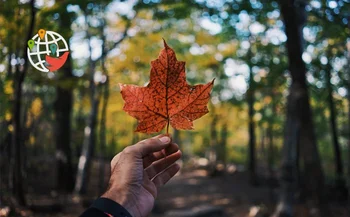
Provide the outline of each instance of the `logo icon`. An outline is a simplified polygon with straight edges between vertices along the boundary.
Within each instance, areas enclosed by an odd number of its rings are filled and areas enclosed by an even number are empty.
[[[53,72],[59,69],[64,65],[67,60],[69,54],[69,50],[68,45],[64,38],[59,34],[55,32],[51,31],[47,31],[41,28],[36,35],[35,35],[27,42],[28,46],[27,52],[29,60],[33,67],[43,72]]]

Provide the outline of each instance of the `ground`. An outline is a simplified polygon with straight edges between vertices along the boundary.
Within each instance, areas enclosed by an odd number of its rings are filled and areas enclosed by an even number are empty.
[[[239,172],[229,175],[222,175],[210,178],[205,170],[195,170],[183,173],[176,177],[162,189],[156,202],[156,210],[162,213],[171,210],[185,210],[197,207],[210,206],[215,206],[223,208],[227,216],[247,216],[249,213],[251,208],[255,209],[256,207],[269,200],[269,189],[265,187],[254,187],[249,184],[247,173],[243,172]],[[151,215],[155,217],[159,215]]]
[[[271,190],[266,184],[261,184],[257,186],[250,185],[248,172],[236,172],[229,174],[223,174],[212,177],[208,175],[207,171],[203,169],[192,169],[183,171],[171,180],[171,181],[161,188],[152,213],[149,217],[159,217],[170,216],[169,213],[176,211],[185,211],[208,208],[209,207],[222,209],[227,217],[246,217],[255,216],[259,212],[258,216],[268,216],[274,209],[273,202],[276,198],[276,189]],[[43,217],[76,217],[83,212],[84,208],[83,204],[87,207],[93,198],[97,196],[97,179],[91,179],[89,195],[88,199],[79,200],[75,197],[68,195],[52,199],[55,195],[54,191],[49,195],[40,193],[36,194],[31,194],[27,197],[29,202],[34,210],[41,210],[34,212],[27,209],[21,210],[17,210],[21,215],[18,214],[14,216]],[[338,216],[350,216],[348,210],[342,206],[333,206],[332,212]],[[96,177],[98,173],[97,169],[99,165],[94,165],[92,177]],[[302,208],[297,212],[304,213],[296,216],[308,216]],[[62,204],[53,207],[52,204]]]

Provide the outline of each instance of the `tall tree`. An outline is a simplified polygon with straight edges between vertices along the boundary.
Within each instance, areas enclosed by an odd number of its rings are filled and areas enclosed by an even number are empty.
[[[13,156],[10,164],[13,181],[13,189],[14,197],[19,205],[26,205],[26,203],[23,186],[22,162],[22,158],[23,136],[23,128],[21,119],[22,99],[22,85],[24,81],[27,71],[28,67],[27,46],[27,41],[31,39],[34,27],[35,21],[36,10],[34,5],[36,0],[32,0],[28,3],[30,7],[29,19],[30,19],[29,23],[26,37],[22,40],[18,42],[19,45],[16,50],[14,54],[18,59],[23,58],[25,62],[23,67],[22,65],[20,68],[19,63],[16,64],[14,76],[14,90],[13,111],[12,126],[13,124],[12,145],[12,152]],[[23,9],[17,6],[17,10],[23,10]]]
[[[57,91],[56,99],[54,103],[55,119],[56,119],[55,126],[55,132],[56,154],[55,153],[57,170],[56,186],[59,191],[62,190],[68,192],[73,190],[74,182],[72,162],[71,137],[71,116],[73,101],[72,91],[71,87],[65,87],[60,85],[56,88]],[[67,79],[72,78],[72,61],[70,56],[67,61],[60,71],[63,76],[59,75],[59,79],[62,83]]]
[[[336,113],[333,97],[333,90],[331,82],[332,75],[331,74],[332,67],[330,59],[331,57],[331,52],[328,52],[328,56],[329,60],[326,66],[325,72],[326,76],[326,83],[328,98],[328,104],[330,112],[330,119],[331,129],[332,141],[334,152],[334,156],[336,168],[336,185],[338,189],[344,188],[345,184],[343,174],[343,165],[341,153],[341,150],[338,138],[338,133],[336,121],[337,118]]]
[[[109,97],[109,78],[107,70],[105,66],[105,54],[103,54],[101,60],[101,66],[102,74],[106,77],[106,81],[102,84],[103,90],[103,96],[102,101],[103,99],[102,105],[100,123],[100,134],[99,132],[100,138],[99,137],[100,147],[100,154],[101,152],[100,159],[99,189],[99,193],[102,194],[105,188],[104,184],[105,182],[104,178],[105,176],[105,168],[104,159],[106,152],[106,124],[107,112],[107,108]],[[103,34],[101,39],[102,41],[102,53],[107,52],[106,47],[106,38],[104,34]],[[103,24],[100,26],[101,32],[104,32],[106,26],[106,22],[105,19],[102,19]]]
[[[100,97],[98,87],[94,79],[96,66],[97,62],[92,59],[92,51],[90,27],[91,27],[89,18],[86,10],[85,9],[84,14],[86,26],[86,34],[88,43],[89,51],[89,58],[88,63],[87,74],[89,77],[89,86],[90,108],[90,113],[88,117],[87,124],[84,130],[84,138],[81,156],[79,159],[78,168],[75,185],[74,192],[78,194],[82,194],[86,193],[87,183],[88,185],[89,172],[91,164],[91,158],[93,155],[96,137],[96,131],[97,119]]]
[[[100,98],[100,92],[99,88],[94,79],[96,67],[98,62],[103,59],[107,56],[108,52],[114,49],[118,46],[128,37],[127,32],[129,29],[131,24],[131,20],[127,20],[126,26],[123,33],[119,40],[113,42],[112,46],[103,51],[99,57],[95,59],[92,58],[92,53],[91,40],[92,36],[90,32],[91,30],[90,17],[87,13],[87,9],[84,9],[86,27],[86,33],[89,45],[90,56],[88,61],[89,65],[87,71],[89,78],[89,85],[90,107],[90,113],[88,117],[87,124],[84,130],[84,138],[83,145],[78,165],[78,169],[75,183],[74,192],[77,194],[81,194],[85,193],[88,184],[88,180],[92,156],[93,156],[95,145],[97,117]],[[98,21],[100,26],[104,25],[104,18],[102,16],[103,12],[107,6],[102,3],[101,5],[94,5],[100,12]],[[105,34],[103,31],[101,34]]]
[[[293,210],[294,196],[296,188],[296,153],[297,147],[299,144],[302,161],[303,160],[305,180],[303,191],[304,195],[308,197],[320,205],[323,195],[324,178],[317,147],[312,119],[312,114],[309,101],[308,89],[306,82],[306,66],[302,59],[303,47],[303,40],[302,29],[306,20],[305,1],[287,0],[288,1],[280,0],[281,13],[283,17],[285,26],[285,30],[287,37],[287,46],[289,62],[289,71],[292,79],[292,83],[289,89],[289,95],[287,101],[287,119],[285,127],[285,134],[283,151],[282,174],[282,187],[280,203],[276,211],[275,216],[294,216]]]
[[[212,115],[209,129],[210,133],[210,137],[209,141],[210,145],[209,158],[209,163],[210,167],[209,170],[210,176],[214,176],[217,175],[217,169],[216,167],[218,159],[218,154],[219,152],[218,147],[219,149],[218,142],[218,137],[216,128],[218,120],[218,116],[219,115],[215,114],[214,106],[211,106],[211,112]]]
[[[269,196],[272,201],[274,199],[273,190],[273,183],[274,175],[273,168],[275,156],[274,133],[273,127],[275,118],[274,117],[276,113],[276,104],[274,84],[273,78],[270,77],[268,82],[270,87],[271,87],[270,95],[272,100],[271,105],[271,113],[268,122],[267,133],[268,143],[267,160],[269,176]]]
[[[342,120],[337,118],[342,114],[338,112],[336,108],[336,99],[334,96],[334,90],[336,90],[342,85],[347,89],[347,80],[348,76],[346,72],[346,68],[344,65],[343,70],[337,68],[337,59],[345,59],[346,42],[349,38],[349,4],[345,4],[342,0],[334,2],[319,0],[317,6],[310,4],[312,10],[309,11],[310,17],[307,28],[307,29],[311,31],[315,29],[320,28],[321,31],[312,33],[316,40],[308,40],[307,42],[310,47],[320,47],[318,57],[313,59],[310,69],[314,70],[313,76],[317,76],[319,81],[324,81],[325,85],[325,96],[327,96],[327,105],[330,115],[329,114],[330,128],[330,134],[332,141],[333,152],[335,168],[336,186],[336,194],[339,199],[344,198],[348,191],[345,184],[344,169],[342,158],[340,138],[341,135],[338,130],[339,126],[338,121]],[[335,83],[331,82],[334,78]]]
[[[67,61],[57,75],[59,80],[56,90],[56,99],[54,103],[54,107],[56,122],[55,131],[56,155],[56,163],[57,171],[56,186],[58,190],[62,190],[68,192],[72,191],[74,186],[74,177],[72,161],[71,138],[71,116],[73,104],[72,84],[73,74],[73,65],[71,57],[69,56]],[[66,11],[67,4],[62,4],[62,2],[56,2],[60,7],[63,12],[60,17],[59,30],[63,37],[69,41],[72,35],[71,24],[72,14]]]
[[[255,86],[254,75],[251,64],[249,67],[249,88],[247,91],[248,114],[248,118],[249,140],[249,153],[248,157],[249,162],[248,167],[250,175],[250,181],[253,185],[257,184],[256,170],[256,138],[255,133],[254,110],[254,106],[255,98],[254,100],[255,92]],[[251,61],[252,55],[252,48],[250,47],[248,51],[248,61]],[[252,41],[250,37],[250,43],[252,47],[253,39]]]
[[[350,78],[348,78],[347,87],[347,92],[348,110],[348,139],[347,137],[348,143],[348,183],[350,183]],[[350,42],[348,42],[347,53],[347,60],[348,66],[346,70],[347,70],[347,73],[350,77]],[[350,188],[348,192],[350,199]],[[350,28],[350,21],[349,23],[349,30]]]
[[[219,159],[223,161],[224,166],[226,167],[227,161],[227,148],[228,130],[228,124],[226,120],[222,125],[221,131],[220,142],[220,155]]]

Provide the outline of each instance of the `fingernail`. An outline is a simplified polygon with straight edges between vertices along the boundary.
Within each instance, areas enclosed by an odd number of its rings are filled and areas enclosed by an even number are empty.
[[[170,142],[170,138],[166,136],[162,137],[159,139],[162,143],[166,144]]]

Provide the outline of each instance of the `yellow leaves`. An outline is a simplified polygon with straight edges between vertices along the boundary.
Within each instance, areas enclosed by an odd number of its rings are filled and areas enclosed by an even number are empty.
[[[332,46],[333,45],[335,44],[335,40],[333,39],[328,39],[328,44]]]
[[[32,135],[30,135],[29,140],[29,144],[34,145],[35,144],[35,140],[36,140],[34,136]]]
[[[265,121],[262,125],[263,128],[267,129],[269,125],[270,124],[266,122]]]
[[[4,91],[4,93],[8,95],[12,95],[14,93],[13,86],[13,82],[12,80],[10,81],[5,82]]]
[[[12,112],[11,114],[8,110],[5,114],[5,119],[6,121],[10,121],[12,117]]]
[[[141,17],[145,19],[146,20],[152,20],[153,18],[153,13],[155,13],[151,10],[143,10],[139,12],[138,17]]]
[[[238,43],[237,41],[232,41],[228,43],[221,43],[217,45],[217,48],[223,56],[229,56],[236,52],[237,51]]]
[[[254,105],[254,109],[255,111],[259,111],[262,107],[262,104],[259,102],[255,102]]]
[[[199,33],[201,34],[197,34],[196,37],[196,43],[201,46],[203,45],[207,45],[210,40],[211,44],[217,44],[218,40],[218,39],[209,34],[202,31]]]
[[[325,117],[328,118],[330,117],[330,111],[328,110],[327,109],[324,113]]]
[[[32,101],[32,105],[30,111],[32,113],[35,118],[39,116],[41,112],[42,108],[42,100],[39,98],[35,98],[33,102]]]
[[[42,100],[39,98],[35,98],[33,101],[31,106],[28,111],[28,116],[26,125],[29,127],[33,121],[39,117],[41,113],[42,109]]]

